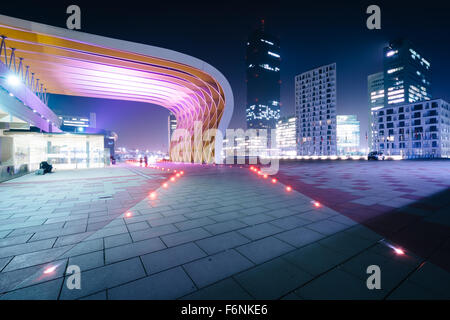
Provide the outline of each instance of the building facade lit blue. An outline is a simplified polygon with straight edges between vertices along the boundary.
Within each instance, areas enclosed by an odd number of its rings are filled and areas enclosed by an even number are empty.
[[[431,99],[431,65],[412,45],[410,41],[401,39],[393,41],[384,49],[383,60],[384,89],[385,99],[384,106],[399,104],[412,103]]]
[[[254,129],[275,129],[276,123],[280,116],[280,44],[277,38],[267,33],[262,28],[252,33],[249,37],[247,42],[246,57],[246,71],[247,93],[246,118],[247,128]]]

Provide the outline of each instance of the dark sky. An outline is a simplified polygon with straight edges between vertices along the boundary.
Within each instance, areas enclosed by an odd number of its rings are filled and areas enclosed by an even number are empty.
[[[338,100],[338,114],[356,114],[361,122],[361,139],[364,144],[368,120],[367,85],[367,75],[382,70],[382,49],[389,41],[398,37],[407,37],[432,65],[432,97],[450,100],[450,18],[450,1],[430,1],[418,3],[411,1],[310,1],[306,4],[301,1],[204,1],[147,1],[143,2],[125,1],[71,1],[53,2],[44,1],[2,1],[0,13],[6,15],[61,27],[65,27],[67,5],[78,4],[82,11],[82,31],[172,49],[201,59],[214,66],[226,76],[232,87],[235,98],[235,108],[230,128],[245,127],[245,46],[247,35],[258,26],[261,19],[266,20],[266,30],[281,38],[281,88],[282,116],[294,114],[294,76],[315,67],[333,62],[337,62]],[[119,136],[118,146],[154,150],[167,148],[167,111],[161,107],[139,103],[58,96],[50,96],[50,106],[73,114],[84,114],[90,111],[97,112],[97,121],[100,126],[117,132]],[[366,29],[366,8],[373,3],[381,7],[382,29],[373,31]]]

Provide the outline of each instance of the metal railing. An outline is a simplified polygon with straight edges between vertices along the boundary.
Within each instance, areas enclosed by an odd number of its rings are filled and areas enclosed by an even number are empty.
[[[47,106],[48,101],[48,97],[47,90],[42,82],[37,78],[35,73],[31,72],[30,67],[24,65],[24,58],[20,57],[16,57],[16,48],[7,48],[6,41],[7,37],[1,34],[0,53],[0,63],[4,65],[13,73],[20,78],[23,83]]]

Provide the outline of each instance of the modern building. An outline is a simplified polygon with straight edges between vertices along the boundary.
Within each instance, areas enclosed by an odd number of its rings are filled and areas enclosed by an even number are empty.
[[[298,121],[297,133],[298,149],[298,155],[303,156],[324,156],[337,154],[336,139],[336,63],[322,66],[296,76],[295,79],[295,110]]]
[[[57,117],[61,120],[61,129],[66,132],[84,132],[84,128],[96,128],[96,113],[91,112],[88,116],[61,115]],[[58,114],[60,112],[54,111]]]
[[[255,31],[248,37],[246,52],[246,71],[247,93],[246,118],[247,128],[252,129],[275,129],[276,123],[280,116],[280,42],[276,37],[265,32],[263,23],[261,29]]]
[[[147,103],[148,107],[159,105],[174,113],[177,120],[177,127],[193,133],[196,120],[203,122],[202,133],[217,129],[225,133],[233,113],[234,101],[232,90],[226,78],[214,67],[196,58],[172,50],[89,34],[0,15],[0,100],[1,110],[13,117],[13,122],[17,118],[45,132],[54,133],[60,132],[61,121],[47,105],[47,93]],[[200,149],[185,139],[171,145],[173,160],[185,162],[222,162],[220,155],[222,141],[213,137],[208,141],[203,141]]]
[[[407,40],[400,39],[392,42],[383,50],[383,54],[384,98],[384,105],[387,106],[397,104],[406,104],[431,99],[431,64],[413,46],[411,42]]]
[[[172,112],[169,113],[168,122],[168,149],[170,150],[172,134],[176,130],[177,124],[177,120],[175,116]]]
[[[338,155],[351,155],[355,154],[359,151],[360,141],[360,123],[357,119],[356,115],[337,115],[337,151]]]
[[[378,131],[378,135],[375,143],[377,151],[381,151],[387,155],[400,156],[403,158],[450,158],[450,104],[440,98],[434,100],[424,101],[408,104],[398,104],[387,106],[375,111],[376,126]]]
[[[279,119],[276,126],[276,141],[280,156],[297,156],[297,119],[294,115],[290,117],[284,117]]]
[[[373,142],[377,133],[377,131],[374,125],[374,112],[384,106],[385,95],[384,94],[384,76],[383,72],[377,72],[379,73],[372,74],[368,76],[368,90],[369,112],[369,132],[367,133],[368,145],[369,149],[371,150],[375,148]]]
[[[4,131],[1,138],[2,152],[2,162],[12,167],[17,168],[26,167],[30,171],[38,169],[40,162],[47,161],[53,165],[56,169],[70,169],[93,168],[104,167],[109,160],[109,154],[105,153],[104,135],[100,134],[70,133],[51,133],[16,130]]]

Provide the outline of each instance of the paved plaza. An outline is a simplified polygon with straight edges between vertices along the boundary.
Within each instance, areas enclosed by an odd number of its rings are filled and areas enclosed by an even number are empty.
[[[249,170],[248,166],[228,166],[159,164],[157,169],[123,164],[108,168],[73,171],[60,171],[44,176],[28,175],[0,184],[0,299],[450,299],[450,161],[304,161],[282,164],[274,182]],[[381,290],[368,290],[366,268],[377,264],[381,270]],[[71,264],[81,268],[81,289],[68,290],[66,269]],[[287,185],[292,186],[292,191],[285,190]]]

